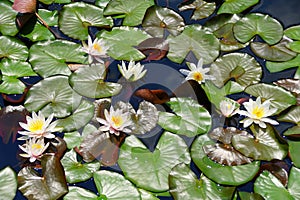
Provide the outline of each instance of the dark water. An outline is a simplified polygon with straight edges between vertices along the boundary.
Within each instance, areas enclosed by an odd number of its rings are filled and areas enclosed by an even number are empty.
[[[268,14],[275,18],[282,23],[284,28],[287,28],[294,25],[300,24],[300,4],[299,0],[261,0],[261,2],[253,8],[250,12],[259,12]],[[18,145],[18,140],[14,144],[10,140],[8,144],[3,144],[1,137],[0,138],[0,169],[9,166],[18,171],[20,170],[19,161],[17,155],[19,150]],[[293,77],[295,70],[293,69],[288,70],[278,73],[274,73],[270,74],[265,68],[264,70],[262,81],[268,83],[281,78]],[[177,6],[182,1],[176,0],[170,0],[167,2],[164,0],[159,0],[158,4],[162,6],[166,6],[167,4],[174,9],[178,11]],[[95,186],[92,181],[86,181],[88,182],[77,184],[78,185],[96,192]],[[196,22],[189,19],[191,15],[191,11],[186,11],[181,13],[185,19],[187,24],[195,23]],[[174,65],[174,68],[178,68],[181,67],[177,64],[171,63],[168,59],[164,59],[157,62],[163,64],[171,66]],[[238,188],[242,190],[251,191],[251,184],[247,184]],[[19,191],[15,199],[19,200],[26,199],[21,195]],[[0,104],[2,107],[6,104],[0,96]],[[264,61],[260,59],[257,59],[263,67],[264,65]],[[192,169],[199,174],[199,173],[194,165],[192,165]],[[172,199],[167,197],[162,197],[159,199]],[[206,20],[202,20],[198,23],[203,24]],[[283,130],[285,128],[279,128]]]

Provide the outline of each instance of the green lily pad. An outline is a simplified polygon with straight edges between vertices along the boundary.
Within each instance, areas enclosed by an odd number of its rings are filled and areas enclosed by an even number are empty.
[[[70,0],[38,0],[41,2],[48,5],[54,3],[62,3],[60,4],[65,3],[69,3],[72,1]]]
[[[122,87],[121,85],[117,83],[109,82],[104,81],[106,74],[106,69],[104,65],[100,64],[94,64],[94,65],[83,67],[78,70],[71,75],[69,79],[71,85],[74,90],[80,94],[87,97],[94,98],[98,98],[109,97],[115,95],[120,92],[120,91]]]
[[[105,8],[104,11],[104,15],[112,15],[117,18],[124,18],[123,21],[123,25],[126,26],[136,26],[142,23],[143,18],[147,9],[148,8],[153,5],[154,5],[154,1],[152,0],[142,0],[138,1],[134,0],[129,0],[125,1],[119,0],[111,0]]]
[[[184,29],[185,24],[183,19],[179,14],[172,10],[168,8],[164,8],[159,6],[153,6],[149,8],[148,9],[143,20],[142,25],[146,32],[153,36],[153,37],[157,37],[161,38],[164,37],[166,29],[171,35],[175,36],[180,34]]]
[[[293,52],[300,53],[300,41],[295,41],[293,42],[292,42],[288,44],[287,43],[287,47],[293,51]]]
[[[255,5],[260,1],[258,0],[246,0],[248,1],[240,0],[225,0],[225,1],[220,7],[218,10],[217,14],[227,13],[236,14],[240,13],[249,8]]]
[[[191,137],[195,136],[200,134],[207,133],[211,126],[211,117],[208,111],[204,107],[200,105],[195,101],[191,99],[187,98],[171,98],[167,104],[173,110],[174,114],[169,112],[160,112],[159,117],[158,124],[163,128],[168,131],[170,131],[177,134],[184,135]]]
[[[298,69],[296,73],[294,78],[300,78],[300,54],[293,59],[285,62],[273,62],[267,61],[266,63],[266,67],[269,71],[273,73],[274,72],[278,72],[291,68],[298,67]]]
[[[296,94],[300,94],[300,79],[295,79],[285,78],[287,79],[282,79],[272,83],[274,83],[274,84],[284,88],[289,91]]]
[[[67,144],[67,148],[70,149],[72,149],[76,147],[79,147],[82,142],[87,135],[92,134],[92,133],[97,131],[97,128],[94,126],[90,124],[88,124],[83,128],[82,133],[81,133],[77,131],[69,132],[64,133],[64,139]]]
[[[24,90],[26,87],[24,83],[17,78],[28,76],[36,76],[37,74],[32,70],[31,66],[28,62],[24,62],[15,60],[6,59],[2,59],[1,63],[0,64],[0,68],[2,75],[2,82],[0,85],[0,91],[1,93],[12,94],[21,94],[25,91]]]
[[[100,162],[86,163],[84,163],[78,162],[76,153],[73,149],[65,154],[61,161],[62,165],[64,168],[65,173],[67,182],[70,183],[75,183],[85,181],[89,179],[94,175],[92,174],[100,168]]]
[[[276,137],[276,135],[275,131],[273,127],[269,125],[268,124],[266,129],[262,129],[257,126],[251,126],[251,129],[254,135],[254,137],[251,135],[234,135],[232,139],[232,143],[235,149],[237,150],[246,156],[252,158],[256,160],[264,160],[269,161],[275,159],[281,159],[285,158],[287,154],[288,148],[287,144],[284,144],[279,141]]]
[[[287,122],[294,123],[298,125],[300,125],[300,106],[296,106],[294,107],[287,113],[285,113],[285,114],[278,117],[278,120]]]
[[[300,25],[298,25],[290,27],[285,30],[284,31],[285,36],[286,36],[294,40],[300,40]]]
[[[221,87],[229,80],[233,78],[240,86],[245,87],[249,85],[258,83],[262,75],[262,68],[258,62],[251,56],[247,54],[243,53],[231,53],[223,56],[219,58],[211,65],[210,69],[210,73],[214,75],[215,79],[213,82],[216,86]]]
[[[99,27],[113,27],[113,20],[109,17],[110,18],[103,17],[103,9],[93,5],[82,2],[74,2],[76,3],[71,3],[64,6],[60,12],[59,21],[59,26],[61,31],[70,37],[77,39],[84,40],[88,39],[88,27],[92,26]]]
[[[98,36],[98,38],[103,38],[106,44],[109,46],[108,55],[117,60],[124,60],[131,61],[129,60],[137,61],[142,59],[145,58],[145,55],[134,47],[139,45],[138,44],[147,39],[151,37],[143,31],[139,29],[130,27],[115,27],[110,31],[105,31],[101,32]]]
[[[196,20],[198,20],[209,17],[215,10],[216,6],[215,2],[212,2],[212,3],[201,0],[196,0],[190,4],[183,5],[179,6],[179,11],[183,11],[192,9],[194,10],[192,15],[191,19]]]
[[[299,141],[288,140],[289,150],[290,157],[293,163],[293,165],[299,168],[300,166],[300,157],[299,153],[300,143]],[[298,130],[300,130],[299,127]],[[298,133],[299,135],[299,132]]]
[[[5,0],[2,0],[0,3],[0,20],[1,18],[0,27],[0,32],[4,35],[15,36],[18,32],[18,30],[15,21],[18,12],[12,9],[12,5],[9,1]]]
[[[237,22],[233,28],[234,32],[234,35],[240,42],[245,43],[251,40],[255,35],[259,35],[264,41],[270,45],[274,45],[275,44],[281,40],[283,35],[283,28],[281,24],[277,20],[273,18],[268,15],[257,13],[250,13]]]
[[[158,198],[153,194],[147,191],[142,189],[138,189],[140,193],[141,196],[141,200],[159,200],[159,198]]]
[[[263,83],[259,83],[259,84],[248,86],[245,90],[245,92],[256,97],[260,97],[264,100],[270,100],[271,104],[270,105],[271,108],[276,108],[277,110],[275,114],[278,114],[284,110],[292,105],[296,104],[296,98],[289,92],[282,88],[278,86],[274,86],[269,84]]]
[[[210,199],[219,200],[217,199],[223,200],[227,199],[230,200],[235,190],[235,187],[226,187],[222,186],[212,181],[206,177],[202,174],[199,180],[196,176],[187,165],[182,163],[175,166],[172,170],[169,176],[170,191],[172,195],[175,200],[190,199]]]
[[[71,73],[67,63],[82,63],[86,60],[85,53],[81,49],[80,45],[72,42],[60,40],[56,40],[54,41],[45,41],[36,43],[31,46],[29,60],[32,65],[34,70],[40,75],[45,78],[50,76],[57,75],[70,75]]]
[[[97,195],[90,191],[83,188],[82,188],[75,186],[69,186],[68,188],[69,192],[64,196],[63,200],[75,200],[73,199],[80,200],[99,200]]]
[[[28,48],[19,40],[15,38],[6,36],[0,36],[0,58],[6,58],[15,59],[17,60],[26,61],[28,57]]]
[[[1,170],[0,171],[0,180],[1,178],[0,187],[0,191],[1,197],[2,199],[13,200],[16,194],[17,190],[17,180],[15,172],[9,167],[7,167]]]
[[[25,102],[25,106],[27,110],[31,112],[41,110],[46,117],[53,113],[55,117],[61,117],[59,118],[65,117],[71,114],[73,110],[75,110],[79,105],[81,100],[81,96],[74,91],[73,91],[68,82],[68,77],[62,76],[53,76],[42,80],[30,88]]]
[[[134,183],[138,187],[147,190],[155,192],[161,192],[169,190],[168,180],[168,176],[174,166],[178,164],[183,162],[188,164],[190,161],[190,156],[188,150],[188,148],[183,139],[178,136],[168,132],[164,132],[161,136],[155,149],[153,152],[149,151],[145,145],[133,135],[126,138],[120,149],[120,153],[118,163],[120,167],[124,173],[125,177]]]
[[[298,125],[299,126],[294,126],[290,128],[283,133],[285,136],[289,136],[293,138],[294,137],[300,136],[300,126]]]
[[[195,57],[198,59],[203,58],[204,65],[212,62],[218,57],[220,48],[219,40],[214,36],[214,34],[199,25],[187,25],[184,30],[181,34],[175,37],[170,35],[167,40],[169,44],[169,52],[166,56],[172,61],[178,63],[182,63],[183,61],[190,51],[194,53]]]
[[[255,161],[249,164],[234,166],[227,166],[216,163],[207,157],[202,148],[204,145],[215,144],[206,134],[198,137],[193,143],[191,149],[191,153],[192,159],[205,176],[219,184],[230,185],[237,186],[245,183],[253,179],[259,169],[260,163],[259,161]]]
[[[61,130],[65,132],[66,131],[70,131],[77,130],[84,126],[93,118],[94,114],[94,108],[93,104],[88,101],[84,100],[83,99],[81,103],[78,107],[72,114],[66,118],[57,120],[58,122],[56,126],[56,127],[61,128],[63,128]]]
[[[111,0],[96,0],[95,3],[95,5],[101,8],[105,8],[108,4],[110,1]]]
[[[256,193],[252,193],[251,191],[251,193],[247,192],[238,192],[239,196],[241,200],[264,200],[264,198],[260,195]]]
[[[286,189],[278,179],[268,171],[263,171],[260,175],[256,180],[254,184],[254,191],[259,194],[263,196],[265,200],[282,199],[288,199],[290,200],[299,199],[300,197],[299,191],[300,187],[300,169],[293,167],[292,167],[290,171],[288,184],[287,189]]]

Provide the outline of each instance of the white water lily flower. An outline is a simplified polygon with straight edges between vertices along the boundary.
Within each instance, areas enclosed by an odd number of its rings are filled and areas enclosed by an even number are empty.
[[[128,67],[126,67],[126,65],[124,61],[122,61],[122,65],[118,65],[118,68],[123,77],[127,79],[127,80],[132,82],[141,79],[146,74],[147,70],[144,70],[143,72],[144,66],[145,65],[141,65],[139,62],[135,64],[135,62],[134,61],[130,61],[128,65]]]
[[[40,111],[38,114],[38,116],[34,111],[32,114],[32,118],[28,116],[26,116],[27,123],[19,122],[19,123],[22,128],[26,130],[27,131],[18,131],[18,133],[25,136],[25,137],[18,138],[21,139],[21,140],[25,138],[25,139],[29,137],[30,138],[34,137],[37,138],[45,137],[50,139],[55,137],[55,135],[51,133],[54,132],[58,131],[58,129],[56,127],[57,122],[56,121],[51,123],[51,122],[53,118],[53,114],[50,115],[46,120],[44,116]]]
[[[223,116],[228,117],[230,117],[237,113],[237,109],[238,109],[237,105],[232,101],[228,99],[227,99],[220,101],[220,110]]]
[[[207,74],[210,70],[209,68],[203,68],[203,60],[202,58],[198,61],[197,66],[193,63],[187,63],[190,70],[182,69],[179,70],[181,73],[187,76],[185,79],[186,80],[194,80],[198,82],[199,84],[203,83],[207,80],[212,80],[216,79],[212,76]]]
[[[102,39],[96,38],[93,42],[92,39],[89,35],[88,37],[88,45],[86,45],[83,41],[83,51],[87,53],[88,55],[88,59],[89,63],[93,63],[94,59],[95,60],[100,63],[104,63],[103,59],[107,57],[107,52],[108,48],[105,43]]]
[[[243,123],[244,127],[248,127],[249,126],[254,122],[254,123],[259,125],[262,128],[266,128],[266,126],[265,122],[273,125],[277,125],[280,124],[276,121],[269,118],[268,117],[272,115],[276,112],[277,109],[275,108],[270,109],[270,102],[271,101],[267,100],[262,103],[260,97],[258,97],[255,102],[251,99],[247,102],[243,103],[243,104],[247,111],[243,111],[243,110],[238,111],[239,114],[247,116],[248,118],[245,119],[240,122]]]
[[[107,109],[104,110],[105,119],[99,118],[97,118],[97,121],[102,124],[104,125],[100,127],[99,130],[104,131],[108,131],[112,134],[119,136],[120,132],[130,133],[132,131],[129,127],[133,125],[133,123],[131,119],[130,114],[129,112],[124,112],[124,111],[120,109],[114,110],[114,109],[111,105],[109,113]]]
[[[29,161],[32,162],[33,162],[40,157],[47,148],[48,148],[49,144],[48,142],[45,146],[44,139],[45,138],[39,138],[41,139],[36,138],[32,138],[28,140],[27,139],[26,143],[21,146],[22,145],[19,145],[20,149],[25,152],[25,154],[21,154],[19,155],[26,158],[30,158]]]

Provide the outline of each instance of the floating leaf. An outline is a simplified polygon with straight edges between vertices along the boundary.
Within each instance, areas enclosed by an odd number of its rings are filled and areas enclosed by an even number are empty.
[[[63,199],[66,200],[75,200],[73,199],[80,200],[97,200],[98,198],[98,196],[92,192],[83,188],[82,188],[75,186],[69,186],[68,188],[69,192],[65,195]]]
[[[289,150],[290,157],[293,163],[296,167],[300,168],[300,157],[299,153],[300,143],[299,141],[288,140]],[[299,127],[298,130],[300,130]],[[298,133],[299,135],[299,132]]]
[[[276,108],[277,110],[275,114],[277,114],[284,110],[292,105],[296,104],[296,98],[289,92],[280,87],[267,84],[263,83],[259,83],[259,84],[248,86],[245,90],[245,92],[256,97],[260,97],[264,100],[270,100],[271,104],[270,105],[271,108]]]
[[[19,60],[24,61],[26,61],[28,56],[28,50],[26,46],[19,40],[15,38],[6,36],[0,36],[0,58],[7,58]]]
[[[218,56],[220,47],[218,39],[210,32],[199,25],[187,25],[184,30],[181,34],[175,37],[170,35],[167,40],[170,48],[167,56],[172,62],[180,63],[182,62],[191,50],[197,59],[203,58],[204,65],[213,62]]]
[[[0,3],[0,31],[3,35],[7,35],[12,36],[16,35],[18,32],[17,25],[16,27],[15,20],[18,13],[14,10],[12,8],[12,4],[6,0],[2,0]]]
[[[38,42],[31,46],[30,51],[30,60],[29,60],[32,65],[34,70],[40,75],[45,78],[54,75],[69,75],[72,73],[68,67],[67,63],[83,63],[85,60],[84,53],[81,49],[80,45],[72,42],[60,40],[56,40],[54,41],[50,41]]]
[[[300,94],[300,80],[298,79],[283,79],[279,80],[275,82],[274,83],[274,84],[284,88],[287,90],[292,92],[293,93]]]
[[[181,4],[179,7],[179,11],[182,11],[192,9],[194,10],[191,19],[198,20],[209,17],[215,11],[216,5],[213,1],[213,3],[211,3],[201,0],[196,0],[190,4]]]
[[[191,137],[195,136],[199,134],[207,133],[211,126],[211,117],[207,110],[202,106],[195,101],[191,99],[187,98],[171,98],[170,102],[167,103],[170,107],[173,110],[174,114],[169,112],[159,112],[159,119],[158,124],[163,128],[174,133]]]
[[[216,86],[221,87],[229,80],[233,78],[235,81],[243,87],[253,84],[255,84],[259,82],[262,75],[262,69],[260,65],[254,58],[247,54],[243,53],[231,53],[223,56],[219,58],[211,65],[210,69],[210,73],[214,75],[215,79],[213,82]]]
[[[284,31],[285,36],[286,36],[294,40],[300,40],[300,25],[298,25],[290,27],[285,30]]]
[[[118,163],[120,167],[124,173],[125,177],[134,183],[138,187],[151,191],[156,192],[161,192],[169,190],[168,181],[168,176],[174,166],[180,163],[190,163],[190,157],[188,152],[188,148],[183,139],[178,136],[168,132],[164,132],[161,136],[156,147],[154,151],[152,152],[147,149],[144,144],[133,135],[126,138],[120,149],[120,153]]]
[[[293,51],[293,52],[300,53],[300,41],[295,41],[293,42],[292,42],[288,44],[287,43],[287,47]]]
[[[113,24],[113,20],[110,18],[105,18],[103,15],[103,9],[93,5],[82,2],[74,2],[76,3],[71,3],[64,6],[60,12],[59,21],[59,26],[61,31],[70,37],[77,39],[83,40],[87,40],[88,36],[88,27],[92,26],[101,27],[111,27]]]
[[[169,47],[168,43],[165,39],[159,38],[149,38],[144,41],[140,43],[137,47],[137,49],[147,56],[146,60],[144,61],[158,60],[162,59],[167,53],[169,49]]]
[[[239,21],[236,23],[233,29],[234,31],[234,35],[240,42],[245,43],[251,40],[255,35],[259,35],[264,41],[270,45],[274,45],[275,44],[281,40],[283,35],[283,29],[281,24],[277,20],[273,18],[268,15],[257,13],[250,13],[244,17]]]
[[[278,117],[278,120],[287,122],[294,123],[300,126],[300,106],[296,106],[292,108],[291,109],[288,113],[287,113]]]
[[[271,162],[267,163],[261,165],[260,171],[268,170],[270,172],[277,178],[281,181],[282,184],[286,187],[288,183],[288,175],[289,167],[287,163],[285,161],[281,160],[273,159],[275,160],[271,160]]]
[[[300,126],[293,126],[293,127],[288,129],[288,130],[283,133],[284,135],[289,137],[290,138],[296,138],[294,139],[300,138]]]
[[[77,131],[72,132],[68,132],[64,133],[64,139],[67,144],[67,148],[70,149],[72,149],[76,147],[79,147],[86,136],[93,133],[97,131],[97,128],[94,126],[90,124],[88,124],[83,128],[82,133],[80,133]]]
[[[76,153],[73,149],[65,154],[61,161],[62,165],[64,168],[65,173],[67,182],[70,183],[75,183],[88,180],[88,179],[92,177],[94,172],[98,170],[100,168],[100,164],[99,162],[89,163],[84,163],[78,162],[76,155]]]
[[[12,8],[18,12],[23,13],[34,13],[36,10],[37,4],[37,0],[14,0],[14,4],[13,4]]]
[[[139,29],[130,27],[114,27],[111,32],[105,31],[104,31],[99,34],[99,38],[103,38],[106,44],[109,46],[108,55],[117,60],[125,60],[129,61],[131,60],[136,61],[145,58],[145,56],[142,52],[138,51],[135,47],[136,46],[143,41],[149,38],[150,36],[148,35],[143,31]]]
[[[226,166],[216,163],[207,157],[207,156],[203,151],[202,147],[205,145],[214,144],[214,142],[209,139],[207,135],[200,135],[193,143],[191,149],[191,153],[192,159],[205,176],[214,181],[220,184],[231,185],[235,186],[240,185],[249,181],[255,176],[259,169],[260,163],[259,161],[255,161],[249,164],[234,166]]]
[[[236,14],[240,13],[249,8],[255,5],[260,1],[258,0],[250,0],[246,1],[242,0],[225,0],[225,1],[220,7],[218,10],[217,14],[227,13]]]
[[[106,74],[106,69],[104,65],[100,64],[94,64],[94,65],[83,67],[79,69],[71,75],[69,79],[70,83],[70,84],[75,91],[84,96],[92,98],[98,98],[109,97],[115,95],[119,93],[122,87],[121,85],[117,83],[109,82],[104,81]]]
[[[138,189],[140,193],[141,197],[141,200],[159,200],[159,198],[158,198],[153,194],[152,193],[142,189]]]
[[[251,193],[247,192],[238,192],[239,196],[241,200],[264,200],[264,198],[260,195],[256,193],[252,193],[251,191]]]
[[[132,0],[128,0],[125,2],[121,0],[111,0],[105,8],[104,11],[104,15],[112,15],[117,18],[124,18],[123,21],[123,25],[126,26],[136,26],[142,23],[143,18],[147,9],[148,8],[153,5],[154,5],[154,1],[152,0],[142,0],[138,1]]]
[[[202,174],[199,181],[195,175],[188,166],[182,163],[175,166],[172,170],[169,176],[170,191],[175,200],[190,199],[211,199],[218,200],[230,199],[234,193],[235,187],[227,187],[221,186],[212,181],[203,175]]]
[[[298,70],[295,75],[295,78],[300,78],[300,70],[299,72],[300,66],[300,54],[293,59],[285,62],[273,62],[267,61],[266,63],[266,67],[270,72],[275,73],[273,72],[278,72],[291,68],[298,67]]]
[[[77,130],[84,126],[85,125],[91,120],[94,115],[94,108],[93,104],[88,101],[84,100],[83,99],[81,103],[78,107],[72,114],[72,115],[67,117],[67,118],[57,120],[58,122],[56,126],[57,127],[62,128],[61,130],[65,132],[66,131],[70,131]]]
[[[1,170],[0,171],[0,180],[1,178],[0,187],[0,191],[1,197],[2,199],[13,200],[16,194],[17,190],[17,180],[15,172],[9,167],[7,167]]]
[[[30,112],[35,111],[41,110],[46,117],[53,113],[55,117],[65,117],[71,114],[73,110],[77,108],[81,100],[81,96],[76,93],[69,85],[68,81],[68,77],[62,76],[54,76],[52,77],[46,78],[42,80],[30,88],[25,102],[25,106]]]
[[[70,0],[38,0],[41,2],[48,5],[54,3],[61,3],[61,4],[65,3],[69,3],[72,1]]]

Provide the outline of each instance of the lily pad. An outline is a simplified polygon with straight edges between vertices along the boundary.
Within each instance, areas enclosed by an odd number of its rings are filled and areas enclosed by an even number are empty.
[[[249,8],[255,5],[260,1],[258,0],[250,0],[246,1],[242,0],[225,0],[225,1],[220,7],[218,10],[217,14],[227,13],[236,14],[240,13]]]
[[[62,3],[60,4],[65,3],[69,3],[72,1],[70,0],[38,0],[41,2],[48,5],[54,3]]]
[[[189,4],[181,4],[179,7],[179,11],[183,11],[192,9],[194,10],[192,15],[191,19],[196,20],[198,20],[209,17],[210,15],[214,13],[216,7],[216,3],[214,2],[212,2],[212,3],[201,0],[195,0],[195,1]]]
[[[169,176],[170,191],[172,195],[175,200],[190,199],[212,199],[216,200],[221,199],[219,200],[231,199],[235,190],[235,187],[226,187],[222,186],[212,181],[203,175],[202,174],[199,181],[196,176],[187,165],[182,163],[175,166],[172,170]]]
[[[68,118],[60,119],[59,120],[58,118],[56,127],[61,128],[62,131],[67,132],[65,131],[70,131],[77,130],[84,126],[93,118],[94,114],[94,108],[93,104],[88,101],[84,100],[83,99],[81,103],[78,107],[72,114],[73,115],[66,117]]]
[[[223,56],[219,58],[211,65],[210,69],[210,73],[214,75],[215,79],[213,82],[216,86],[221,87],[229,80],[233,78],[237,83],[243,87],[253,84],[255,84],[259,82],[262,75],[262,68],[258,62],[251,56],[247,54],[243,53],[231,53]]]
[[[159,6],[153,6],[149,8],[148,9],[142,22],[142,26],[145,30],[148,33],[154,37],[159,37],[161,38],[165,36],[165,31],[168,31],[171,35],[175,36],[180,34],[184,29],[185,24],[183,19],[179,14],[172,10],[168,8],[164,8]]]
[[[230,185],[237,186],[245,183],[253,179],[259,169],[260,163],[259,161],[255,161],[249,164],[234,166],[226,166],[216,163],[207,157],[202,148],[204,145],[215,144],[206,134],[198,137],[193,143],[191,149],[191,153],[192,159],[205,176],[219,184]]]
[[[103,38],[106,44],[109,46],[108,55],[117,60],[136,61],[143,59],[145,55],[134,47],[138,45],[138,44],[147,39],[151,37],[143,31],[139,29],[130,27],[114,27],[110,32],[106,31],[101,32],[98,36],[98,38]]]
[[[50,76],[57,75],[70,75],[71,73],[67,63],[83,63],[86,59],[80,45],[72,42],[60,40],[53,41],[46,41],[35,43],[30,49],[30,55],[29,60],[32,65],[34,70],[40,75],[45,78]]]
[[[278,86],[274,86],[269,84],[263,83],[259,83],[259,84],[248,86],[245,90],[245,92],[256,97],[260,97],[264,100],[270,100],[271,104],[270,105],[271,108],[276,108],[277,110],[275,114],[278,114],[284,110],[292,105],[296,104],[296,98],[289,92]]]
[[[17,180],[15,172],[9,167],[3,168],[5,169],[0,170],[0,177],[1,181],[0,186],[0,190],[1,198],[9,200],[13,200],[16,194],[17,188]]]
[[[68,151],[70,152],[65,153],[65,154],[61,161],[62,165],[64,168],[65,173],[67,182],[70,183],[75,183],[85,181],[89,179],[94,175],[92,174],[100,168],[100,164],[99,162],[87,163],[83,163],[78,161],[76,152],[73,150]]]
[[[0,58],[6,58],[19,60],[24,61],[26,61],[28,57],[28,48],[19,40],[15,38],[6,36],[0,36]]]
[[[158,124],[163,128],[168,131],[170,131],[177,134],[184,135],[191,137],[201,134],[207,133],[211,126],[211,117],[208,111],[204,107],[200,105],[195,101],[191,99],[187,98],[171,98],[170,102],[167,102],[171,109],[173,110],[174,114],[169,112],[160,112],[159,117]]]
[[[275,131],[273,127],[268,125],[266,129],[262,129],[257,126],[251,126],[251,129],[254,135],[254,137],[251,135],[234,135],[232,139],[232,143],[235,149],[236,149],[243,154],[256,160],[264,160],[269,161],[275,159],[281,159],[285,158],[287,154],[288,148],[287,144],[284,144],[279,141],[276,137],[276,135]]]
[[[97,131],[97,128],[94,126],[90,124],[87,124],[83,129],[81,133],[77,131],[69,132],[64,133],[64,139],[67,144],[67,148],[70,149],[74,149],[72,148],[78,147],[82,144],[81,143],[87,135],[91,134]]]
[[[154,1],[152,0],[142,0],[138,1],[134,0],[127,0],[126,2],[121,0],[111,0],[113,1],[109,1],[108,5],[105,7],[104,11],[104,15],[113,15],[113,17],[118,18],[124,18],[122,24],[125,26],[136,26],[142,23],[143,18],[147,9],[148,8],[153,5],[154,5]]]
[[[268,61],[266,62],[266,66],[269,71],[273,73],[275,72],[279,72],[290,68],[298,67],[298,70],[295,75],[295,78],[300,78],[300,70],[299,72],[300,66],[300,54],[293,59],[285,62],[272,62]]]
[[[278,120],[287,122],[294,123],[300,126],[300,106],[296,106],[294,107],[287,113],[278,117]]]
[[[122,87],[120,84],[111,82],[107,82],[104,80],[106,75],[106,69],[104,65],[100,64],[94,64],[94,65],[83,67],[79,69],[71,75],[69,79],[70,83],[70,84],[75,91],[84,96],[91,98],[98,98],[109,97],[115,95],[119,93]]]
[[[292,42],[288,44],[287,43],[287,47],[293,51],[293,52],[300,53],[300,41],[295,41],[293,42]]]
[[[2,0],[0,3],[0,22],[0,32],[4,35],[15,36],[18,32],[18,30],[15,21],[18,12],[12,9],[12,5],[9,1],[5,0]]]
[[[82,188],[75,186],[69,186],[68,188],[69,192],[63,197],[63,200],[75,200],[73,199],[80,200],[98,200],[98,196],[94,193],[90,191],[83,188]]]
[[[293,163],[293,165],[299,168],[300,168],[300,157],[299,153],[300,143],[299,141],[288,140],[289,150],[290,157]],[[299,128],[298,130],[300,130]],[[299,132],[298,133],[299,135]]]
[[[264,200],[264,198],[260,195],[256,193],[252,193],[251,191],[251,193],[247,192],[240,192],[238,193],[241,200]]]
[[[70,37],[77,39],[84,40],[88,39],[88,27],[92,26],[99,27],[110,27],[113,25],[113,21],[111,18],[107,18],[103,16],[103,9],[93,5],[82,2],[74,2],[76,3],[71,3],[64,6],[60,12],[59,21],[59,26],[61,31]]]
[[[284,135],[289,137],[294,138],[296,139],[300,137],[300,126],[294,126],[290,128],[283,133]]]
[[[281,40],[283,35],[283,28],[281,24],[275,19],[267,15],[259,13],[250,13],[244,17],[239,21],[236,23],[233,29],[234,31],[234,35],[240,42],[245,43],[251,40],[255,35],[259,35],[264,41],[270,45],[274,45],[275,44]]]
[[[285,30],[284,31],[285,36],[286,36],[294,40],[300,40],[300,25],[298,25],[290,27]]]
[[[155,195],[148,191],[142,189],[138,189],[140,193],[141,197],[141,200],[158,200],[160,199],[155,196]]]
[[[190,163],[190,157],[188,152],[188,148],[183,139],[178,136],[168,132],[164,132],[161,136],[155,149],[153,152],[149,151],[145,145],[133,135],[126,138],[125,142],[123,144],[120,149],[120,153],[118,163],[120,167],[124,173],[125,177],[134,183],[138,187],[147,190],[155,192],[161,192],[169,190],[168,180],[168,176],[174,166],[180,163]]]
[[[71,114],[73,110],[79,106],[81,100],[81,96],[79,95],[69,86],[68,77],[64,76],[55,76],[47,78],[42,80],[30,88],[25,102],[25,106],[27,110],[31,112],[41,110],[46,117],[53,113],[55,117],[61,117],[59,118],[65,117]]]
[[[283,79],[279,80],[275,82],[274,83],[274,84],[284,88],[293,93],[300,94],[300,80],[298,79]]]
[[[175,37],[170,35],[167,40],[169,44],[169,52],[167,56],[171,61],[178,63],[182,63],[183,61],[190,51],[193,53],[198,60],[202,58],[205,65],[212,62],[218,57],[220,48],[219,40],[214,36],[214,34],[199,25],[187,25],[184,30],[181,34]]]

